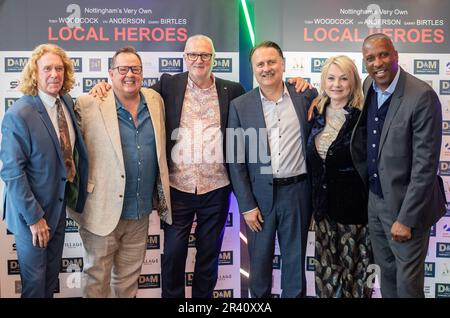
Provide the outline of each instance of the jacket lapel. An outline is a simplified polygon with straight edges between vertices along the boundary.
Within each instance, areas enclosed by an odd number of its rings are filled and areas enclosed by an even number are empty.
[[[47,111],[41,100],[38,96],[33,96],[33,102],[35,105],[37,109],[41,119],[43,122],[52,140],[61,163],[64,167],[64,162],[62,156],[60,143],[58,138],[54,127],[51,121]]]
[[[405,78],[406,76],[403,70],[400,67],[400,75],[399,80],[395,89],[390,103],[383,127],[380,138],[380,142],[378,152],[378,159],[379,159],[383,146],[386,140],[387,134],[393,119],[399,108],[402,101],[405,83]]]
[[[120,134],[119,125],[115,101],[113,90],[110,90],[106,98],[100,105],[100,109],[103,119],[105,127],[110,139],[116,154],[116,156],[120,163],[122,167],[124,167],[123,156]]]
[[[184,98],[185,95],[188,78],[188,73],[186,72],[187,73],[183,73],[180,81],[175,81],[175,91],[173,92],[175,95],[174,100],[175,98],[175,110],[174,114],[175,118],[174,117],[175,123],[175,128],[178,128],[180,125],[181,115]]]
[[[155,139],[158,162],[160,161],[160,157],[161,141],[160,139],[164,134],[161,133],[162,125],[161,118],[162,118],[158,107],[156,107],[158,102],[155,97],[155,96],[148,93],[144,90],[141,89],[142,97],[143,95],[150,115],[150,119],[152,123],[154,130]]]
[[[229,100],[228,93],[228,87],[224,85],[224,83],[219,79],[217,78],[215,79],[216,83],[216,88],[218,96],[220,112],[220,126],[222,133],[223,136],[225,136],[225,129],[227,125],[228,111]]]
[[[304,150],[306,149],[306,145],[307,141],[306,137],[308,136],[307,125],[307,120],[305,116],[305,112],[303,108],[301,107],[305,107],[301,98],[295,91],[294,86],[291,85],[287,87],[298,118],[301,131],[302,135],[302,146]]]

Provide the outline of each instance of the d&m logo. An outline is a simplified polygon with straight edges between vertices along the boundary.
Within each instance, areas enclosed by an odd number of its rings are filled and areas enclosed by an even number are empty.
[[[450,95],[450,80],[440,80],[440,91],[439,89],[440,95]]]
[[[105,77],[100,77],[102,78],[83,78],[83,92],[85,93],[89,92],[90,89],[98,83],[102,81],[108,82],[107,81],[109,80]]]
[[[309,271],[314,271],[315,269],[315,261],[314,257],[308,256],[306,260],[306,270]]]
[[[7,271],[8,275],[19,275],[20,273],[20,269],[19,265],[18,260],[7,260]]]
[[[5,63],[5,72],[21,72],[28,61],[29,57],[5,57],[4,61]]]
[[[418,60],[414,60],[414,74],[430,75],[439,74],[439,60],[430,60],[416,59]]]
[[[436,245],[436,257],[439,257],[450,258],[450,243],[442,242],[437,242]]]
[[[151,77],[145,77],[147,78],[143,78],[142,86],[145,87],[150,87],[154,85],[158,80],[158,78],[153,78],[155,77],[149,78]]]
[[[138,288],[141,289],[160,288],[160,274],[143,274],[145,275],[140,275],[138,279]]]
[[[281,267],[281,255],[274,255],[272,264],[272,268],[275,269],[280,269]]]
[[[232,72],[232,58],[215,58],[213,66],[212,71],[218,73],[228,73]]]
[[[5,111],[14,104],[14,102],[18,100],[20,98],[5,98]]]
[[[226,225],[226,227],[232,227],[233,225],[233,213],[231,212],[229,212],[227,216]]]
[[[446,284],[438,283],[435,286],[435,297],[438,298],[450,298],[450,284]]]
[[[147,246],[146,248],[147,250],[152,249],[160,249],[160,235],[148,235],[147,238]]]
[[[213,298],[233,298],[233,289],[222,289],[218,290],[214,290],[213,293]]]
[[[219,265],[233,265],[233,251],[221,251],[219,255]]]
[[[425,262],[425,277],[435,277],[436,267],[435,263],[433,262]]]
[[[83,260],[82,256],[77,258],[63,258],[61,261],[61,265],[60,272],[63,273],[70,273],[75,272],[82,271],[83,267]]]
[[[441,161],[439,164],[439,175],[444,176],[450,176],[450,161]]]
[[[163,72],[176,73],[182,72],[183,68],[183,59],[181,58],[159,58],[159,72]]]
[[[312,58],[311,61],[311,72],[314,73],[320,73],[323,65],[325,63],[326,59],[327,58]]]
[[[196,246],[196,240],[194,234],[190,233],[189,235],[188,242],[188,247],[191,248],[195,248]]]
[[[72,219],[66,217],[66,221],[65,232],[68,233],[77,233],[79,230],[78,224]]]
[[[450,135],[450,121],[446,120],[443,120],[442,123],[442,134],[445,135]]]
[[[186,272],[185,275],[185,286],[190,287],[188,286],[192,286],[193,279],[194,273],[192,272]]]
[[[82,58],[80,57],[73,57],[75,58],[71,58],[72,64],[73,62],[74,72],[82,72]]]

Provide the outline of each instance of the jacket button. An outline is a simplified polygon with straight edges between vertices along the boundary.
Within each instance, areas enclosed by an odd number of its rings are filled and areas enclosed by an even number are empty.
[[[62,198],[58,198],[59,202],[62,202],[64,200]]]
[[[63,178],[61,179],[64,183],[67,179],[63,177]]]
[[[274,184],[271,182],[269,182],[269,185],[272,186]]]
[[[121,178],[124,178],[124,175],[121,175]]]
[[[321,186],[323,187],[321,188],[326,189],[327,187],[327,185],[325,184]]]
[[[123,195],[121,194],[118,196],[121,198],[123,198]]]

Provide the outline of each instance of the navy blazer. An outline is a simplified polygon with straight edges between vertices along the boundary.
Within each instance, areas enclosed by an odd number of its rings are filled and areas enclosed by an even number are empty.
[[[263,215],[268,214],[271,210],[273,202],[273,175],[270,160],[264,163],[264,157],[270,157],[267,137],[262,139],[258,132],[262,129],[266,128],[259,88],[256,88],[231,102],[229,116],[228,127],[233,129],[242,128],[244,131],[248,129],[256,129],[257,133],[257,143],[243,142],[245,136],[237,134],[237,140],[242,141],[233,142],[229,138],[228,153],[227,160],[229,164],[230,176],[234,192],[238,202],[240,212],[246,212],[258,207]],[[307,111],[312,101],[317,95],[316,89],[311,90],[307,90],[303,93],[296,93],[293,85],[286,84],[296,112],[301,127],[303,156],[306,158],[305,151],[311,124],[307,120]],[[251,160],[256,150],[258,154],[256,160]],[[261,151],[267,150],[267,152],[261,156]],[[262,169],[270,172],[268,173],[261,173]],[[242,145],[245,147],[238,147]]]
[[[29,227],[43,217],[49,226],[53,235],[58,223],[66,196],[66,170],[64,165],[59,141],[55,129],[41,100],[38,96],[25,95],[15,102],[5,114],[2,124],[2,140],[0,152],[0,158],[3,163],[1,170],[1,178],[5,181],[4,202],[4,215],[9,230],[16,234],[25,234],[30,232]],[[68,94],[62,97],[66,105],[73,123],[76,136],[77,172],[75,181],[78,185],[73,209],[77,212],[82,212],[86,198],[86,189],[88,174],[87,152],[76,119],[73,109],[73,100]]]

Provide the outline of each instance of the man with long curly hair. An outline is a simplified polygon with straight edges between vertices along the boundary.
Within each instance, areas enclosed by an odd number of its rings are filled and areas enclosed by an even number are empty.
[[[75,83],[72,63],[62,48],[52,44],[43,44],[36,47],[23,71],[19,89],[25,95],[14,103],[5,115],[2,124],[2,140],[0,152],[0,158],[3,163],[1,170],[1,177],[5,183],[5,200],[4,211],[8,229],[14,233],[19,264],[22,287],[22,297],[52,297],[58,280],[64,242],[66,206],[80,213],[83,209],[86,197],[87,172],[87,153],[73,111],[73,101],[68,93]]]

